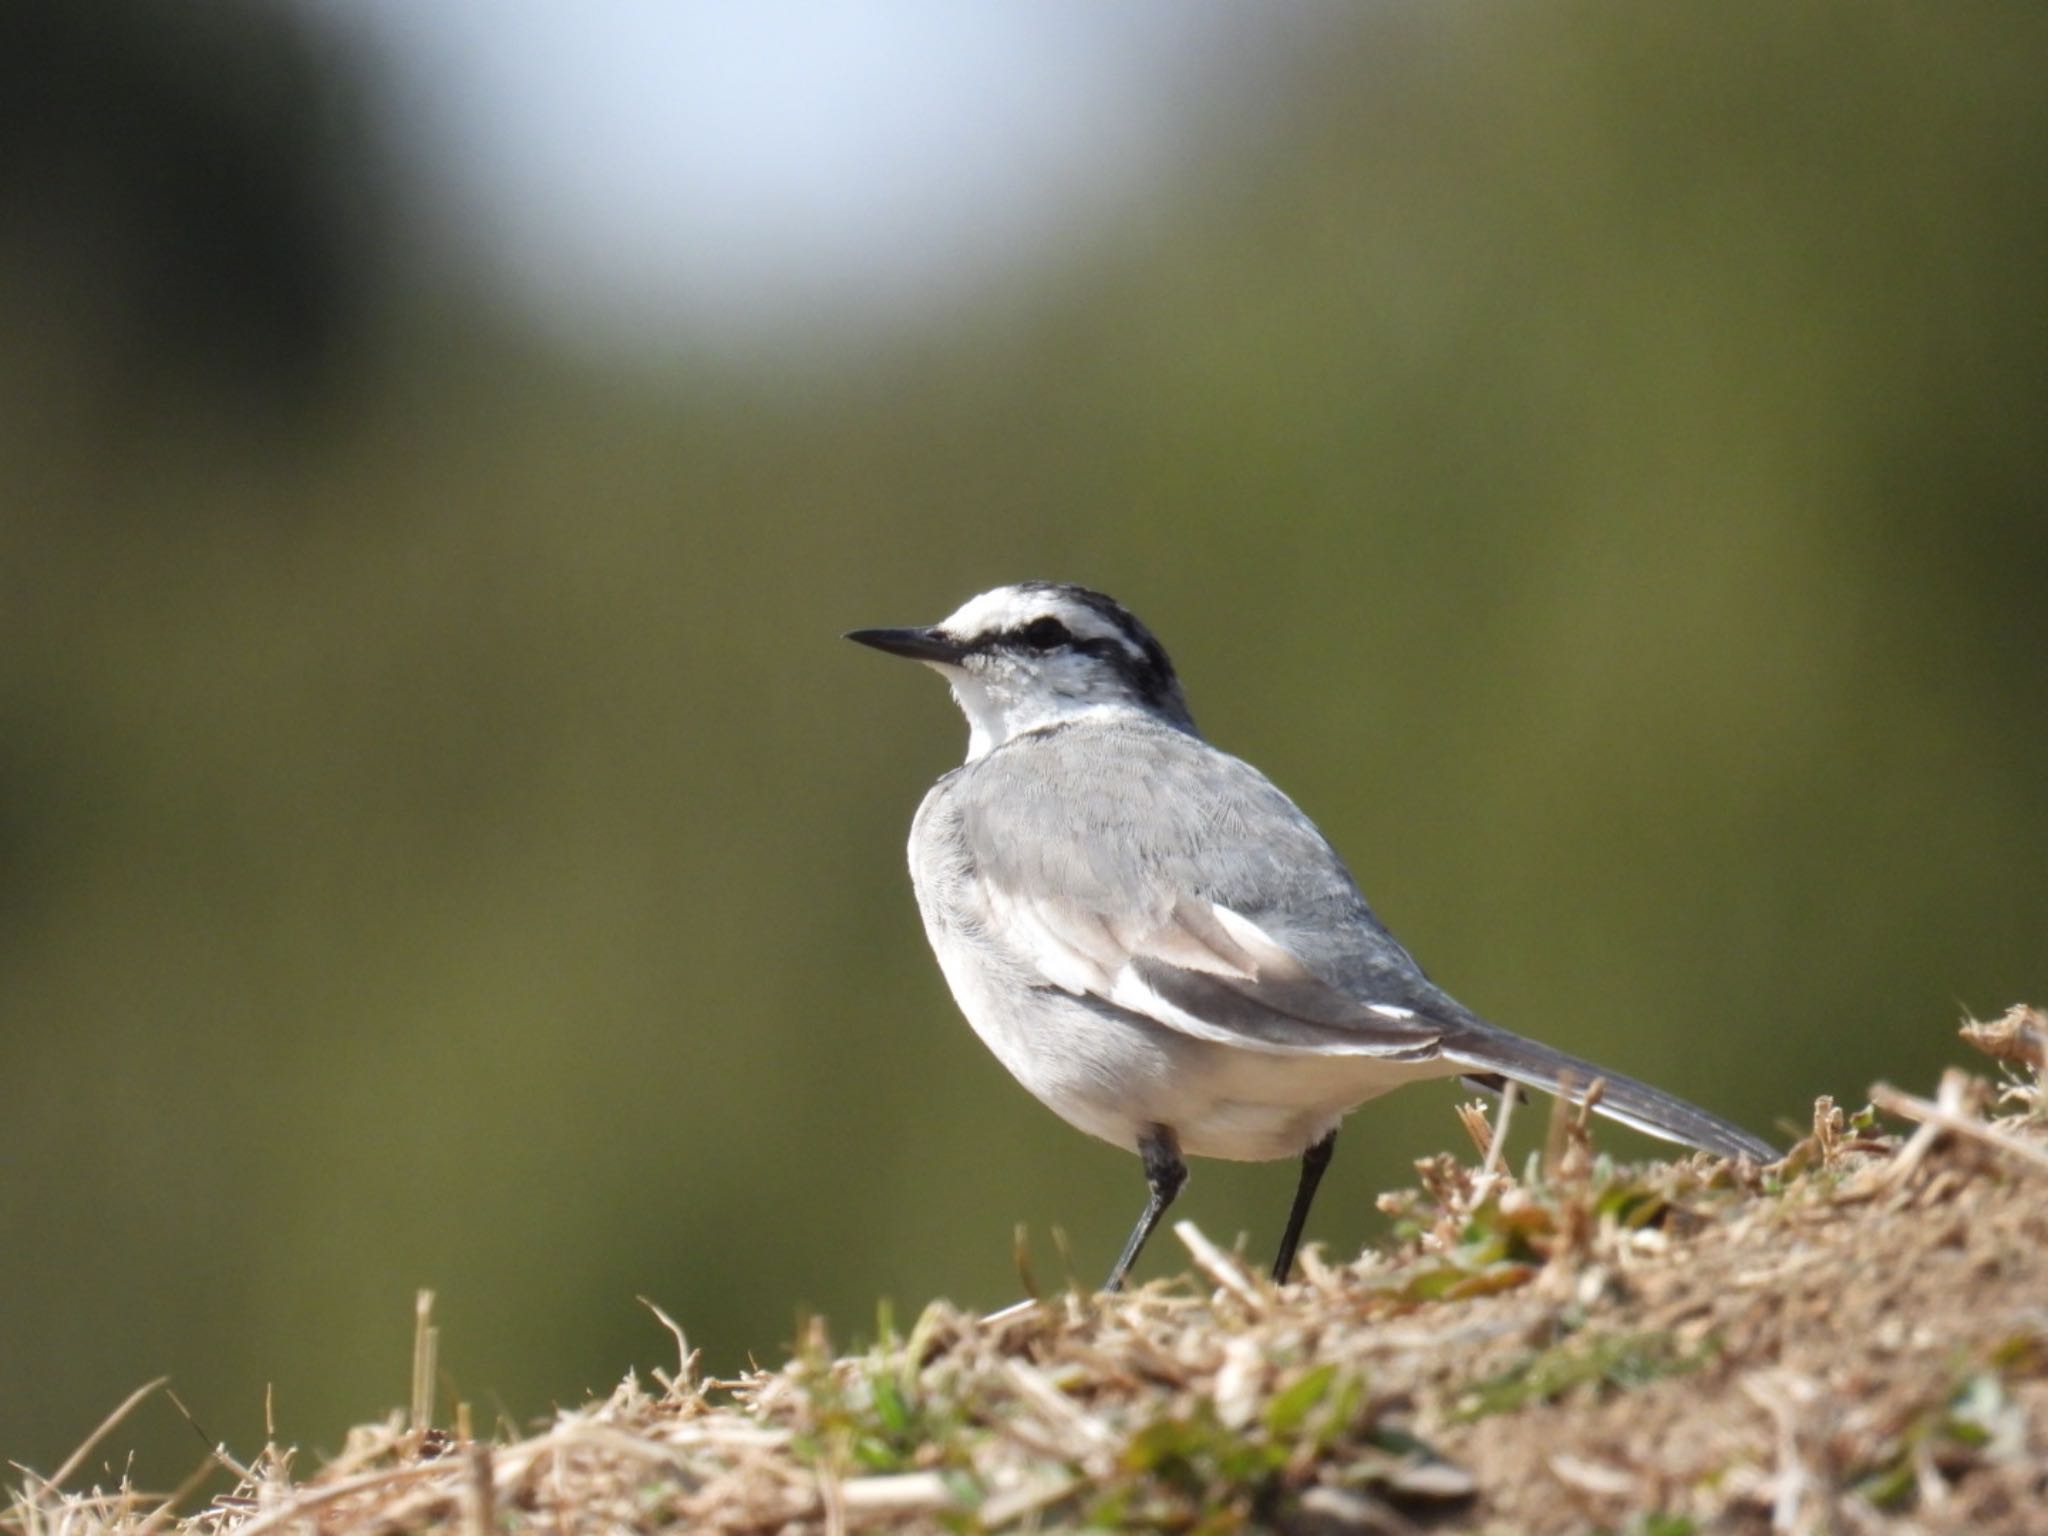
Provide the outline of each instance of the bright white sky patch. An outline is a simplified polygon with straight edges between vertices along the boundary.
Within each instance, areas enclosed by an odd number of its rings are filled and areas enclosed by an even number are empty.
[[[391,129],[440,235],[556,323],[624,339],[802,340],[807,333],[856,334],[957,303],[1069,246],[1074,236],[1168,185],[1202,117],[1234,97],[1333,12],[1299,2],[1239,12],[1222,0],[899,0],[886,4],[753,0],[738,4],[613,0],[575,5],[516,0],[315,0],[322,12],[364,36],[392,80]]]

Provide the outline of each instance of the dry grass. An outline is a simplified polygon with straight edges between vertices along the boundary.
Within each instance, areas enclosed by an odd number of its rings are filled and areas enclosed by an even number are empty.
[[[219,1452],[236,1486],[195,1509],[129,1488],[66,1490],[91,1445],[46,1479],[27,1473],[0,1525],[23,1536],[253,1536],[269,1533],[778,1531],[1050,1529],[1559,1532],[2043,1532],[2048,1514],[2048,1020],[2017,1010],[1965,1034],[2000,1061],[1996,1079],[1952,1070],[1929,1101],[1877,1084],[1872,1102],[1913,1125],[1902,1138],[1820,1101],[1810,1136],[1768,1171],[1709,1160],[1620,1168],[1593,1154],[1580,1116],[1556,1116],[1547,1150],[1519,1178],[1499,1167],[1493,1126],[1467,1110],[1475,1159],[1441,1155],[1419,1165],[1419,1188],[1382,1199],[1397,1221],[1393,1243],[1340,1267],[1308,1257],[1303,1282],[1279,1291],[1184,1222],[1176,1229],[1200,1274],[1121,1298],[1060,1294],[979,1318],[940,1303],[863,1354],[838,1356],[818,1323],[792,1361],[736,1381],[700,1380],[679,1328],[680,1367],[559,1417],[531,1438],[493,1442],[429,1425],[434,1333],[422,1305],[413,1412],[355,1430],[337,1459],[301,1477],[292,1452],[270,1444],[246,1466]]]

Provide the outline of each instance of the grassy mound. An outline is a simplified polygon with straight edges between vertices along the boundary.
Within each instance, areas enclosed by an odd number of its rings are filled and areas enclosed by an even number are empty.
[[[27,1474],[1,1524],[23,1536],[259,1536],[265,1532],[531,1531],[1028,1530],[1614,1533],[1930,1531],[2040,1533],[2048,1521],[2048,1019],[2018,1008],[1964,1035],[2001,1064],[1984,1075],[1951,1070],[1931,1100],[1876,1085],[1871,1108],[1851,1117],[1822,1099],[1809,1136],[1769,1170],[1706,1159],[1622,1167],[1593,1151],[1581,1112],[1554,1113],[1546,1148],[1517,1176],[1499,1163],[1500,1129],[1473,1106],[1461,1111],[1476,1151],[1420,1163],[1418,1188],[1384,1197],[1395,1239],[1343,1266],[1308,1254],[1301,1283],[1279,1290],[1185,1222],[1176,1228],[1198,1274],[1121,1297],[1043,1295],[983,1318],[934,1302],[903,1335],[884,1317],[872,1348],[838,1356],[820,1321],[785,1365],[730,1381],[700,1379],[679,1328],[680,1366],[559,1417],[536,1434],[488,1439],[431,1427],[432,1336],[423,1305],[413,1411],[354,1431],[340,1456],[301,1477],[292,1451],[271,1445],[246,1464],[217,1452],[235,1485],[194,1510],[128,1486],[66,1491],[91,1444],[48,1479]],[[1880,1112],[1913,1123],[1902,1137],[1879,1131]]]

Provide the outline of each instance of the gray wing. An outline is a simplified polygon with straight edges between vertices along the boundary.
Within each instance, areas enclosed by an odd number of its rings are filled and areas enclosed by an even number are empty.
[[[1100,999],[1195,1037],[1257,1050],[1425,1059],[1436,1056],[1447,1001],[1372,915],[1339,858],[1305,816],[1257,770],[1178,730],[1134,724],[1068,727],[1022,737],[949,776],[943,814],[958,821],[956,878],[972,889],[961,893],[1018,962],[1064,992]]]
[[[1098,999],[1186,1034],[1246,1049],[1436,1061],[1496,1083],[1502,1076],[1582,1103],[1596,1078],[1605,1084],[1597,1111],[1649,1133],[1728,1156],[1775,1157],[1769,1143],[1671,1094],[1493,1026],[1436,987],[1373,916],[1338,856],[1306,817],[1257,770],[1180,731],[1136,724],[1061,728],[1019,738],[943,780],[926,810],[950,821],[947,876],[967,918],[1039,984]]]

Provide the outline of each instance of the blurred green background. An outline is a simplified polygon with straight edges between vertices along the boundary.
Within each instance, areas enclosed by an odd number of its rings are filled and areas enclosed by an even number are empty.
[[[250,1451],[273,1383],[281,1435],[316,1449],[405,1397],[412,1290],[437,1287],[450,1393],[520,1420],[673,1356],[636,1294],[676,1314],[715,1370],[779,1356],[804,1305],[857,1332],[879,1298],[1011,1301],[1015,1223],[1056,1280],[1055,1224],[1093,1284],[1141,1203],[1136,1161],[1068,1130],[1011,1084],[956,1016],[920,934],[900,853],[915,801],[965,741],[937,680],[840,643],[847,627],[933,620],[978,589],[1027,576],[1087,581],[1125,598],[1172,648],[1208,735],[1266,768],[1333,836],[1380,912],[1438,978],[1480,1011],[1770,1129],[1882,1076],[1921,1086],[1953,1055],[1953,1017],[2048,996],[2048,417],[2048,14],[2038,7],[1291,6],[1231,19],[1210,7],[1067,8],[1041,83],[1114,42],[1126,73],[1057,121],[1085,161],[1145,95],[1153,148],[1125,174],[1009,208],[997,141],[952,225],[890,212],[887,155],[828,184],[925,263],[873,314],[858,271],[813,301],[599,317],[500,279],[512,237],[421,175],[433,114],[468,90],[448,49],[410,67],[397,9],[16,0],[0,30],[0,1086],[0,1452],[48,1471],[132,1385],[166,1371],[209,1434]],[[1353,1118],[1312,1233],[1342,1250],[1378,1230],[1371,1196],[1457,1133],[1446,1087],[1404,1093]],[[1182,1213],[1269,1250],[1293,1170],[1198,1164]],[[944,37],[891,51],[908,143],[976,142],[990,127],[934,87],[956,76]],[[114,1437],[161,1486],[198,1462],[199,1441],[159,1402]],[[771,8],[747,47],[841,69],[796,9]],[[743,147],[649,139],[638,150],[753,177]],[[576,11],[664,69],[620,7]],[[756,135],[801,109],[763,88]],[[749,264],[836,260],[830,241]]]

